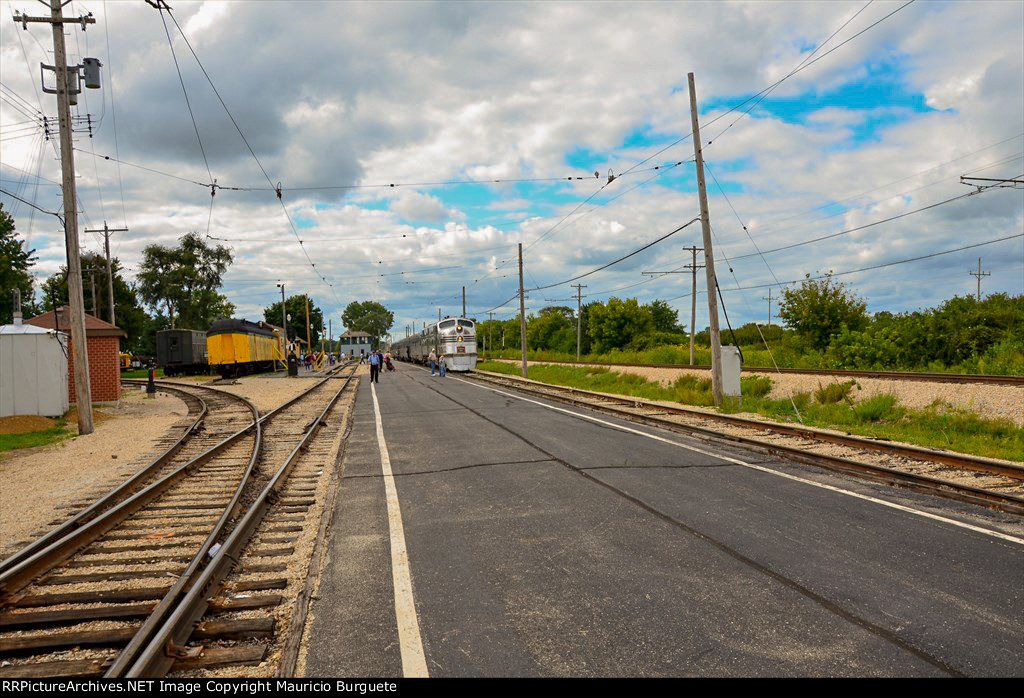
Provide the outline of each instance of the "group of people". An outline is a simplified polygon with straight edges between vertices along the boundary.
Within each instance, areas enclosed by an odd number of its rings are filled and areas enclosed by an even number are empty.
[[[374,383],[379,383],[379,378],[382,367],[390,372],[395,370],[391,360],[391,356],[389,352],[382,353],[380,350],[375,350],[368,355],[367,359],[370,369],[370,381]]]
[[[431,366],[431,376],[435,375],[435,371],[439,370],[440,376],[445,378],[446,372],[446,367],[445,358],[443,353],[438,354],[433,348],[428,356],[428,361]]]

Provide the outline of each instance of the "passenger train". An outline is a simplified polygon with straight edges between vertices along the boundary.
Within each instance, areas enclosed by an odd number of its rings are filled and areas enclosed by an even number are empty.
[[[443,354],[446,367],[448,371],[470,371],[475,368],[477,360],[477,345],[474,321],[463,317],[445,319],[430,325],[421,332],[393,343],[391,347],[391,353],[394,358],[426,364],[431,349],[435,350],[439,355]]]

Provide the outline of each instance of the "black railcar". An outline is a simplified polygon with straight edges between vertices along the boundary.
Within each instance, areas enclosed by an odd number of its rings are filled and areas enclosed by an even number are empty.
[[[186,329],[160,330],[156,336],[157,366],[163,369],[166,376],[204,374],[209,373],[209,366],[207,352],[207,333],[203,331]]]

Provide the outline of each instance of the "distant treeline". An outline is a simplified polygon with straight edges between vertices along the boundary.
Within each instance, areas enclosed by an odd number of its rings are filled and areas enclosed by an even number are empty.
[[[882,312],[870,315],[865,312],[866,303],[849,293],[842,285],[829,280],[805,282],[802,287],[784,292],[778,313],[784,324],[767,326],[748,323],[731,331],[722,323],[722,344],[739,344],[744,354],[744,365],[812,368],[947,371],[971,373],[1024,374],[1024,296],[992,294],[979,301],[972,296],[950,298],[936,308],[897,314]],[[658,300],[642,306],[635,300],[611,299],[582,306],[581,354],[596,361],[688,364],[689,360],[689,335],[668,303]],[[527,317],[527,347],[533,359],[575,359],[576,350],[576,309],[554,305]],[[520,332],[518,317],[509,320],[478,323],[478,341],[493,356],[518,357]],[[696,335],[698,365],[710,363],[710,340],[706,329]]]

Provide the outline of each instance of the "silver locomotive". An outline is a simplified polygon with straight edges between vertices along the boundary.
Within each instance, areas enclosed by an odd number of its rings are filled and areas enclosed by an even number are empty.
[[[477,350],[475,321],[465,318],[457,317],[444,319],[428,326],[421,332],[393,343],[391,347],[391,353],[394,358],[425,364],[432,348],[438,355],[442,355],[448,371],[470,371],[475,368],[477,360]]]

